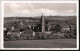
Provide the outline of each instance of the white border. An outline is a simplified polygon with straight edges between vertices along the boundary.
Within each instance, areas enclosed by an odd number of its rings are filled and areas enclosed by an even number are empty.
[[[3,35],[2,36],[2,49],[5,50],[78,50],[79,48],[79,28],[78,30],[79,23],[78,25],[79,21],[78,17],[79,18],[78,12],[79,14],[78,10],[79,11],[78,7],[79,5],[78,1],[2,1],[2,29],[3,30],[4,17],[4,6],[3,8],[5,2],[6,3],[76,3],[77,5],[76,9],[77,8],[76,12],[77,11],[76,15],[77,13],[77,45],[76,43],[77,47],[78,48],[3,48],[3,43],[4,45],[3,39]],[[2,35],[3,33],[3,31],[2,31]]]

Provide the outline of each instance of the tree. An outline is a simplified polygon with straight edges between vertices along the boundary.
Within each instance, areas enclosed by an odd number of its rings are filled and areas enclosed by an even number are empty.
[[[48,31],[48,22],[45,22],[45,31]]]
[[[60,32],[61,32],[62,27],[58,24],[53,28],[53,32],[57,33]]]

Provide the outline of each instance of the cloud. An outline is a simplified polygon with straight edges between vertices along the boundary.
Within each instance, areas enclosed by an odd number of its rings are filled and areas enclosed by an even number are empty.
[[[74,9],[67,9],[67,10],[66,9],[61,9],[61,10],[60,9],[58,10],[58,8],[56,10],[55,9],[50,9],[52,6],[51,7],[48,5],[49,7],[43,7],[46,6],[45,4],[44,6],[43,5],[39,5],[39,4],[37,5],[37,6],[34,5],[35,4],[27,3],[27,4],[24,4],[24,3],[8,3],[6,4],[6,3],[4,4],[4,16],[28,16],[28,17],[31,17],[31,16],[34,17],[34,16],[41,16],[43,14],[44,16],[49,16],[49,15],[52,15],[52,16],[57,15],[57,14],[60,15],[61,14],[61,15],[65,15],[66,14],[66,15],[70,15],[70,14],[72,15],[75,14],[75,10]],[[41,6],[43,6],[42,8]],[[39,6],[38,5],[39,5]],[[50,8],[49,7],[50,7]],[[61,7],[60,7],[61,8]]]
[[[47,9],[43,8],[40,9],[29,10],[25,9],[27,10],[21,10],[20,12],[16,12],[16,13],[20,13],[21,15],[19,16],[23,15],[24,17],[24,15],[29,17],[30,16],[41,16],[43,13],[44,16],[55,15],[57,13],[52,10]]]

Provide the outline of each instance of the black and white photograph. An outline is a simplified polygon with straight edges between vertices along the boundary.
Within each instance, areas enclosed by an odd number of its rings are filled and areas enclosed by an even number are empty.
[[[76,6],[78,6],[77,2],[53,2],[55,1],[47,2],[45,1],[41,2],[35,1],[37,2],[21,1],[12,1],[14,2],[8,1],[10,2],[3,2],[3,6],[2,4],[3,8],[3,48],[6,49],[25,49],[23,48],[28,49],[40,49],[38,48],[46,49],[50,49],[50,48],[54,50],[54,49],[58,48],[57,49],[61,48],[59,49],[77,49],[78,47],[78,39],[79,41],[78,28],[77,30],[78,26],[78,15],[77,11],[78,7]]]

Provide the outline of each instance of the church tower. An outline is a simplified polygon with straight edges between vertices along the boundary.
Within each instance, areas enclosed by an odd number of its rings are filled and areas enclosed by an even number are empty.
[[[45,32],[45,21],[43,17],[43,15],[42,13],[41,20],[41,32]]]

